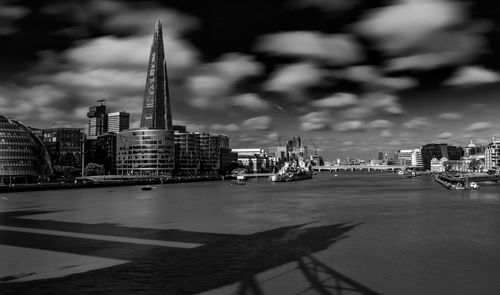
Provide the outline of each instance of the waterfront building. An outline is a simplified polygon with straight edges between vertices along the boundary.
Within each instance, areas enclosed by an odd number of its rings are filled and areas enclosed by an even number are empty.
[[[4,116],[0,116],[0,169],[1,183],[12,183],[16,181],[28,180],[28,178],[48,176],[53,173],[50,156],[42,141],[25,125],[20,122]]]
[[[89,163],[98,163],[100,154],[99,156],[97,141],[98,136],[87,136],[85,139],[85,144],[83,147],[85,156],[84,157],[84,164],[85,168]]]
[[[88,136],[97,136],[106,132],[107,132],[107,120],[106,122],[107,116],[106,109],[105,100],[98,100],[97,105],[89,107],[89,112],[88,110],[87,117],[89,118],[88,127]]]
[[[432,158],[440,159],[444,157],[450,160],[459,160],[463,155],[463,148],[454,146],[448,146],[446,143],[438,144],[431,143],[431,144],[424,145],[421,149],[422,156],[423,166],[425,170],[430,170],[430,162]]]
[[[492,141],[492,142],[487,145],[485,149],[485,169],[490,170],[500,170],[500,140],[496,140],[493,136]]]
[[[219,168],[222,173],[226,172],[227,173],[232,171],[229,171],[237,167],[238,159],[238,154],[233,152],[232,152],[230,148],[222,147],[220,149],[220,158],[219,156],[220,161]]]
[[[398,151],[396,156],[397,160],[397,164],[404,166],[423,167],[422,160],[422,155],[420,147],[415,149],[401,150]]]
[[[220,153],[221,143],[219,135],[215,134],[211,134],[202,132],[195,132],[194,134],[199,137],[200,147],[200,170],[205,173],[214,173],[219,170],[220,166]]]
[[[260,155],[264,155],[265,153],[264,149],[260,148],[234,148],[230,150],[238,154],[238,157],[243,156],[252,156],[256,154]]]
[[[117,175],[140,175],[171,176],[175,168],[174,137],[174,132],[170,130],[164,130],[144,128],[133,129],[125,130],[117,134],[116,141]]]
[[[178,175],[197,175],[200,169],[201,162],[200,155],[200,138],[196,134],[187,132],[185,128],[174,128],[175,160],[175,173]]]
[[[158,20],[154,28],[153,39],[148,62],[145,90],[140,127],[143,128],[172,130],[172,117],[171,113],[169,92],[167,72],[163,40],[162,27],[161,22]]]
[[[130,128],[129,124],[130,118],[130,114],[126,112],[113,112],[107,114],[107,132],[112,132],[117,133]]]
[[[446,172],[444,171],[446,170],[445,163],[449,160],[445,157],[440,158],[439,160],[436,158],[431,159],[430,164],[430,171],[436,173]]]
[[[54,166],[65,166],[72,167],[80,170],[82,161],[82,145],[85,139],[85,134],[83,133],[83,129],[77,128],[52,128],[44,130],[44,143],[49,153]]]
[[[273,164],[269,160],[266,154],[264,149],[260,148],[240,148],[238,149],[232,149],[231,151],[237,154],[237,158],[238,162],[242,164],[246,169],[249,172],[257,173],[269,170]]]
[[[230,140],[229,136],[220,134],[218,135],[219,139],[219,145],[222,149],[223,148],[229,149],[230,147]]]
[[[254,154],[256,155],[238,155],[238,161],[246,170],[246,172],[251,173],[258,173],[263,171],[263,167],[265,167],[265,163],[264,165],[265,160],[263,156],[258,154]]]
[[[117,174],[116,157],[117,159],[117,133],[106,133],[97,137],[97,159],[98,159],[96,163],[104,165],[105,170],[105,174],[112,175]]]

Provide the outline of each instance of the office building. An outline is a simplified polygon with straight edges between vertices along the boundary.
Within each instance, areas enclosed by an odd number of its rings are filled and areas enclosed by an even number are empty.
[[[430,164],[430,171],[435,173],[439,173],[444,172],[446,171],[446,167],[445,167],[448,160],[446,157],[442,157],[441,159],[433,158],[431,159]]]
[[[220,154],[219,158],[220,160],[219,169],[223,174],[231,172],[231,170],[237,168],[238,164],[238,154],[233,152],[232,152],[230,148],[221,147],[220,150]]]
[[[195,132],[194,134],[199,137],[200,170],[205,173],[212,173],[217,171],[220,167],[220,147],[221,149],[220,139],[219,135],[212,134],[200,132]]]
[[[253,173],[257,173],[261,172],[270,166],[270,163],[268,163],[268,158],[266,154],[264,149],[260,148],[241,148],[239,149],[231,149],[232,152],[237,153],[237,158],[238,162],[242,164],[246,168],[247,172]]]
[[[199,137],[193,133],[186,132],[185,128],[174,127],[175,161],[175,173],[178,175],[197,175],[201,167],[200,156],[200,142]]]
[[[16,181],[25,180],[30,177],[45,176],[53,173],[50,155],[40,139],[26,126],[20,122],[4,116],[0,116],[0,174],[2,183],[12,183]]]
[[[397,154],[395,157],[397,160],[396,164],[403,166],[422,167],[423,167],[423,165],[421,149],[417,148],[415,149],[401,150],[397,152]],[[382,159],[381,162],[383,161]]]
[[[133,129],[125,130],[117,134],[116,141],[116,163],[118,175],[138,175],[171,176],[175,168],[174,139],[174,131],[143,128]]]
[[[107,116],[107,132],[111,132],[116,133],[120,132],[124,130],[129,129],[130,114],[126,112],[114,112],[112,113],[108,113]]]
[[[150,52],[147,70],[146,82],[142,113],[140,127],[143,128],[172,130],[172,117],[171,113],[169,92],[168,85],[168,80],[163,41],[162,26],[159,20],[158,20],[155,26],[154,31],[153,41]]]
[[[54,166],[67,166],[80,169],[82,161],[82,146],[85,136],[82,129],[76,128],[53,128],[44,130],[44,143],[49,153]]]
[[[98,159],[96,163],[104,165],[105,170],[105,174],[112,175],[117,174],[116,158],[117,158],[117,133],[107,133],[101,135],[97,137],[97,155],[98,153],[97,159]]]
[[[88,129],[88,136],[97,136],[106,132],[107,132],[106,109],[105,100],[98,100],[96,105],[90,107],[87,116],[89,118]]]
[[[493,137],[492,142],[487,145],[485,149],[485,169],[490,170],[500,170],[500,140],[498,140]]]

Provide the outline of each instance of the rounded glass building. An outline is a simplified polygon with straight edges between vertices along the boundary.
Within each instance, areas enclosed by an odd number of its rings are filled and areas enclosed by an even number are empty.
[[[42,141],[25,125],[13,119],[0,115],[0,175],[3,181],[7,177],[11,178],[17,176],[31,177],[32,176],[46,176],[53,173],[50,157]]]

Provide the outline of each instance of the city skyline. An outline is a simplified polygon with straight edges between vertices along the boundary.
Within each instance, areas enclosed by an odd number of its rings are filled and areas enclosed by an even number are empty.
[[[378,151],[391,152],[401,149],[415,148],[431,142],[465,146],[472,139],[481,145],[500,133],[500,120],[496,111],[500,103],[496,98],[500,90],[495,48],[499,42],[497,16],[485,0],[467,6],[465,1],[440,0],[436,1],[393,1],[387,6],[379,6],[387,1],[365,4],[358,1],[329,1],[297,0],[263,4],[247,2],[232,5],[218,0],[210,6],[189,1],[171,1],[169,6],[160,2],[96,1],[71,5],[58,1],[34,5],[22,0],[0,5],[6,16],[0,38],[5,47],[1,49],[0,114],[12,117],[34,127],[82,127],[87,124],[86,111],[99,99],[105,99],[111,106],[131,113],[131,129],[139,125],[152,28],[157,19],[163,22],[167,64],[169,68],[174,124],[185,124],[191,132],[199,130],[230,135],[233,147],[277,145],[280,139],[302,136],[305,145],[313,147],[307,138],[312,138],[325,158],[374,157]],[[244,15],[261,12],[257,20]],[[78,15],[71,19],[64,15]],[[48,37],[41,40],[41,33]]]

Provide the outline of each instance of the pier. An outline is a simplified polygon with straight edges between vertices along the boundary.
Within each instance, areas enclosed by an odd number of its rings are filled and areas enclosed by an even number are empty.
[[[448,188],[454,188],[454,187],[458,188],[462,187],[466,189],[470,189],[470,184],[474,182],[478,183],[479,182],[485,182],[489,181],[498,183],[500,180],[500,175],[486,175],[482,174],[476,175],[478,174],[466,175],[468,174],[462,175],[454,175],[444,174],[436,177],[436,181]]]

